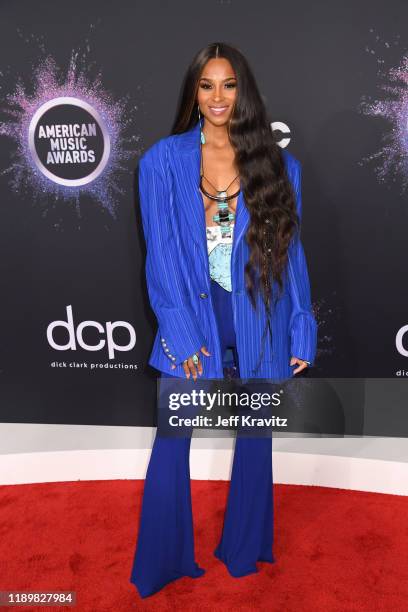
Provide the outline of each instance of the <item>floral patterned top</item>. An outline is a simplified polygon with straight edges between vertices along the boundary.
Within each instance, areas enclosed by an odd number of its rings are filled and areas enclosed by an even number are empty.
[[[231,225],[231,237],[223,237],[221,231],[221,226],[206,226],[207,248],[209,259],[209,263],[210,277],[221,285],[226,290],[232,292],[231,279],[231,257],[233,240],[234,222]]]

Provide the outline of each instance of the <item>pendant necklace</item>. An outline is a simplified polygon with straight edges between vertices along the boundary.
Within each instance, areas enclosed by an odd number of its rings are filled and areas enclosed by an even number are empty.
[[[210,199],[217,202],[218,206],[217,213],[212,218],[221,228],[221,234],[223,238],[230,238],[232,235],[232,229],[231,222],[235,219],[235,214],[231,211],[229,211],[228,205],[228,201],[238,196],[240,192],[240,187],[237,192],[228,196],[227,191],[232,184],[239,176],[239,174],[233,179],[226,189],[222,190],[218,190],[204,175],[203,169],[202,140],[200,143],[201,154],[200,173],[200,182],[199,187],[204,195],[205,195]],[[212,195],[206,191],[203,185],[203,178],[205,178],[208,182],[216,191],[218,195]]]

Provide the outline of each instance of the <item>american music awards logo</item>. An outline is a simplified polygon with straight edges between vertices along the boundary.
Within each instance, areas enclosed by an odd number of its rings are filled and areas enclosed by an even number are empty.
[[[401,195],[408,189],[408,55],[406,50],[401,58],[399,65],[386,69],[385,65],[392,60],[387,58],[387,53],[392,53],[394,58],[395,48],[401,44],[399,35],[391,42],[385,40],[371,28],[370,33],[376,37],[372,47],[367,46],[366,50],[377,62],[377,76],[381,93],[374,99],[367,95],[363,96],[358,109],[364,115],[388,121],[389,129],[383,132],[382,139],[382,146],[375,152],[363,158],[359,165],[374,162],[374,171],[379,182],[384,183],[396,183],[401,185]]]
[[[100,72],[96,78],[90,76],[90,64],[84,54],[79,58],[78,52],[73,51],[65,75],[59,68],[51,55],[39,59],[36,67],[21,78],[9,73],[6,83],[13,83],[14,90],[4,97],[5,103],[0,110],[8,119],[0,123],[0,135],[6,136],[14,141],[16,151],[10,151],[10,165],[2,172],[9,177],[9,185],[16,194],[29,190],[34,201],[42,208],[54,207],[60,203],[72,202],[81,217],[81,196],[88,195],[115,218],[118,195],[126,195],[120,179],[123,172],[129,173],[130,169],[126,168],[126,161],[137,156],[141,151],[138,134],[129,134],[129,130],[134,122],[134,114],[138,107],[130,105],[129,96],[118,100],[103,87]],[[24,82],[30,76],[31,84]],[[2,83],[3,92],[6,86]]]
[[[88,184],[100,176],[109,161],[110,147],[110,137],[106,126],[98,111],[85,101],[72,97],[60,97],[46,102],[36,111],[31,120],[29,128],[29,148],[34,162],[39,170],[49,179],[59,184],[73,187]]]

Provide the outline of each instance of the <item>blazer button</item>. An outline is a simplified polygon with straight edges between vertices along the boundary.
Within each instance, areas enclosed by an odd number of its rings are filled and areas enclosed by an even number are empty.
[[[204,299],[208,297],[208,294],[203,292],[204,293],[200,293],[200,298]]]

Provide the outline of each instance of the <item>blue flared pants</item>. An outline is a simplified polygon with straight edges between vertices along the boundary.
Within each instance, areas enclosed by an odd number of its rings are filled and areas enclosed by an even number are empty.
[[[170,582],[182,576],[197,578],[206,572],[195,561],[189,458],[191,437],[181,438],[162,437],[156,434],[146,475],[137,543],[130,580],[143,598],[154,594]],[[229,492],[221,537],[213,554],[225,564],[231,576],[240,577],[258,571],[256,561],[274,562],[272,549],[273,545],[272,437],[252,438],[239,436],[239,431],[236,440]],[[228,348],[232,348],[235,361],[239,371],[232,314],[231,293],[226,291],[216,281],[211,281],[211,291],[217,322],[224,363],[227,363]]]

